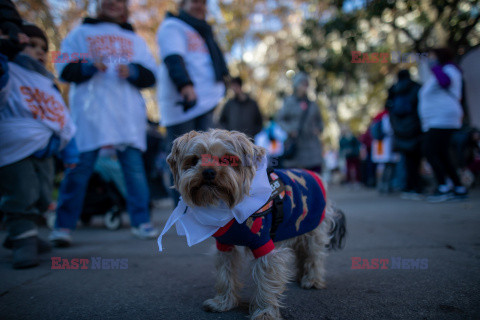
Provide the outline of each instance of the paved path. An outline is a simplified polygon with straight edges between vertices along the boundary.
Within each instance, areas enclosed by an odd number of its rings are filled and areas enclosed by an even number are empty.
[[[336,187],[330,191],[331,197],[346,211],[349,233],[345,250],[332,253],[327,261],[328,285],[327,290],[303,290],[295,283],[290,284],[282,315],[287,319],[480,319],[480,190],[473,191],[470,201],[461,203],[433,204],[402,200],[395,196],[382,197],[370,190],[352,191]],[[42,258],[40,267],[27,270],[11,270],[9,251],[0,248],[0,319],[240,319],[244,320],[248,314],[248,299],[252,292],[247,272],[245,276],[247,285],[243,293],[244,302],[238,309],[222,314],[210,314],[201,310],[202,301],[214,294],[213,238],[189,249],[184,240],[171,231],[164,239],[165,253],[157,253],[156,241],[143,241],[132,238],[127,228],[116,231],[107,231],[98,223],[91,227],[78,229],[75,235],[75,246],[65,249],[57,249]],[[97,257],[104,259],[128,259],[128,269],[102,270],[84,270],[52,270],[51,257],[90,259]],[[367,259],[389,259],[388,269],[352,270],[352,256]],[[392,269],[392,256],[407,259],[428,259],[428,269]],[[169,214],[169,210],[156,210],[153,215],[156,223],[163,226]],[[48,235],[48,230],[41,230],[43,235]]]

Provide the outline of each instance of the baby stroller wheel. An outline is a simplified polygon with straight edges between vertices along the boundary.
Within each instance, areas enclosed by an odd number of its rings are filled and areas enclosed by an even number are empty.
[[[105,214],[104,219],[105,226],[110,230],[118,230],[121,226],[121,212],[118,208],[114,207]]]

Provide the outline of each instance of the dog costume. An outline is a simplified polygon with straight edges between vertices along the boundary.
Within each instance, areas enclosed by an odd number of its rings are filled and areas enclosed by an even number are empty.
[[[250,247],[255,258],[266,255],[274,249],[274,242],[280,241],[299,236],[313,230],[323,221],[326,205],[326,194],[322,181],[315,173],[307,170],[293,169],[289,170],[275,170],[269,173],[270,182],[273,190],[271,200],[243,223],[239,223],[234,218],[225,226],[220,228],[213,236],[217,242],[217,249],[221,251],[231,251],[234,245]]]
[[[285,240],[314,230],[324,219],[326,204],[326,194],[322,183],[319,177],[311,171],[295,169],[287,170],[275,170],[267,174],[267,161],[265,157],[259,165],[252,183],[250,191],[240,203],[231,210],[223,204],[213,208],[191,207],[186,205],[182,198],[169,218],[158,240],[159,251],[163,250],[161,241],[164,234],[175,224],[178,235],[186,236],[188,245],[191,246],[203,241],[213,235],[217,241],[217,248],[222,251],[230,251],[234,245],[247,246],[251,249],[256,258],[266,255],[275,248],[273,242]]]

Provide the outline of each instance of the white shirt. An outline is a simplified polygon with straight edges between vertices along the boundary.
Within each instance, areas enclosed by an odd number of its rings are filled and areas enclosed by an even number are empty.
[[[160,109],[160,121],[163,126],[170,126],[182,123],[204,114],[215,108],[223,97],[225,92],[225,87],[223,82],[217,82],[214,71],[213,63],[207,47],[204,40],[196,30],[186,23],[176,18],[169,17],[164,20],[157,33],[157,38],[160,49],[160,58],[161,64],[158,73],[158,88],[157,92]],[[197,98],[197,104],[185,113],[183,107],[176,104],[183,100],[176,87],[170,78],[167,67],[163,62],[165,58],[171,55],[180,55],[184,60],[188,74],[193,83]]]
[[[105,22],[94,24],[82,24],[69,33],[61,45],[61,54],[87,53],[91,57],[103,56],[108,69],[105,73],[99,71],[88,81],[78,84],[72,84],[70,88],[70,105],[73,117],[78,129],[76,140],[80,152],[91,151],[107,145],[129,145],[143,151],[146,147],[146,112],[145,103],[139,90],[125,79],[121,79],[117,74],[116,70],[117,64],[137,63],[152,71],[156,70],[155,62],[144,40],[132,31],[121,28],[118,24]],[[56,63],[57,70],[60,74],[68,63]]]
[[[66,146],[76,132],[68,110],[59,91],[55,87],[52,80],[36,72],[28,70],[14,63],[9,62],[9,79],[7,84],[0,92],[1,96],[6,98],[6,102],[0,106],[0,167],[5,166],[26,158],[47,145],[52,135],[57,134],[60,138],[60,149]]]
[[[460,71],[454,66],[450,64],[443,67],[443,71],[447,74],[451,81],[450,86],[445,89],[441,87],[433,73],[430,73],[430,77],[426,80],[419,92],[419,104],[418,109],[423,131],[427,132],[430,128],[445,129],[456,129],[460,128],[462,124],[463,112],[460,102],[462,94],[462,76]]]

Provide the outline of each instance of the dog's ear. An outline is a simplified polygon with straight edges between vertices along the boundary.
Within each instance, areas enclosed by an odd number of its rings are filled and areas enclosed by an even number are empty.
[[[174,180],[174,186],[178,189],[179,172],[178,167],[178,163],[181,159],[184,150],[187,144],[191,139],[200,134],[199,132],[195,131],[191,131],[179,137],[174,140],[171,151],[166,160],[172,172]]]
[[[246,161],[245,165],[257,167],[262,159],[266,154],[266,150],[262,147],[255,145],[249,137],[243,133],[236,131],[231,131],[230,134],[231,137],[235,143],[235,148],[240,151],[241,154],[245,157],[244,161]]]

